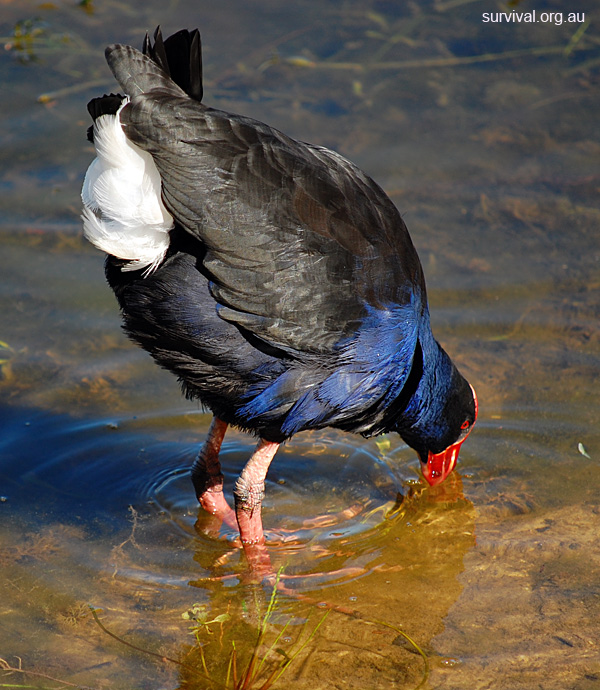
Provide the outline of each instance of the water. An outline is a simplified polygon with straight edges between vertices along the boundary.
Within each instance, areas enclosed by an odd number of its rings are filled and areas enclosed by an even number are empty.
[[[308,688],[595,688],[600,684],[599,587],[600,444],[598,403],[600,250],[598,191],[598,10],[591,1],[576,6],[591,23],[484,25],[481,3],[445,3],[416,7],[393,3],[207,3],[149,3],[93,3],[89,8],[24,2],[3,6],[1,77],[6,93],[1,118],[3,172],[0,187],[0,314],[0,657],[10,664],[87,687],[210,688],[226,682],[234,642],[240,671],[248,661],[271,596],[271,585],[252,582],[233,533],[199,514],[186,472],[208,428],[209,417],[180,398],[177,384],[121,335],[116,304],[103,278],[102,257],[81,238],[78,191],[93,152],[85,139],[88,98],[114,88],[101,52],[112,41],[139,43],[144,31],[161,22],[164,32],[199,25],[205,42],[206,102],[267,121],[298,138],[333,147],[351,158],[380,182],[396,202],[410,229],[426,272],[434,331],[478,391],[481,415],[450,480],[436,489],[423,486],[414,454],[393,436],[366,440],[332,432],[299,435],[280,452],[269,474],[264,519],[273,568],[282,570],[280,595],[269,615],[259,654],[279,664],[306,644],[274,687]],[[227,492],[252,448],[253,440],[233,431],[224,449]],[[2,682],[52,685],[46,678],[15,674]],[[429,675],[425,681],[423,659],[399,631],[407,633],[428,657]],[[88,607],[95,606],[104,625],[131,647],[104,633]],[[538,10],[569,12],[560,2],[546,2]],[[197,604],[196,637],[188,613]],[[469,65],[470,55],[493,55]]]

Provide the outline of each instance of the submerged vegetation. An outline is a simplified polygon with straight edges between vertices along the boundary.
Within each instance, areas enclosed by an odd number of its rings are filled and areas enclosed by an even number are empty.
[[[228,611],[211,617],[205,604],[195,604],[182,615],[182,619],[190,622],[190,633],[195,639],[195,644],[187,648],[177,659],[142,648],[109,631],[99,618],[97,610],[90,606],[93,618],[104,633],[133,649],[180,667],[180,689],[191,690],[209,688],[213,690],[270,690],[296,661],[300,667],[305,659],[304,654],[331,613],[336,612],[353,620],[356,625],[365,624],[389,629],[405,640],[424,661],[424,672],[418,688],[422,687],[429,677],[429,662],[426,654],[404,631],[385,623],[366,619],[357,613],[333,606],[309,604],[307,615],[301,617],[279,608],[279,596],[282,568],[275,579],[266,610],[261,614],[261,602],[256,589],[252,590],[254,613],[247,611],[245,616],[235,615]],[[255,627],[245,619],[256,617],[257,621]],[[313,613],[320,609],[319,618],[313,623]]]
[[[52,30],[50,24],[38,17],[18,21],[14,26],[11,35],[0,37],[4,50],[13,54],[16,58],[25,63],[36,60],[41,54],[56,53],[74,48],[77,44],[68,33],[58,33]]]
[[[243,645],[230,634],[236,628],[229,613],[220,614],[208,622],[205,606],[197,604],[182,616],[192,621],[191,632],[196,639],[196,644],[185,656],[185,668],[193,667],[210,681],[210,686],[217,688],[223,687],[233,690],[267,690],[276,683],[313,639],[331,611],[326,611],[317,623],[310,627],[311,610],[299,627],[296,617],[287,615],[285,623],[277,625],[277,595],[280,573],[277,577],[265,612],[259,619],[255,642],[249,654],[244,654]],[[291,636],[291,627],[297,627],[295,636]],[[212,630],[211,626],[218,625],[219,631]],[[184,687],[194,687],[187,680]],[[226,624],[232,625],[232,629],[228,632]],[[260,605],[255,601],[258,610]],[[288,650],[283,649],[287,644]]]
[[[329,652],[338,655],[345,647],[355,655],[361,648],[357,626],[369,626],[381,635],[386,629],[408,644],[408,649],[421,656],[424,664],[422,677],[417,686],[404,685],[412,690],[424,687],[429,675],[429,662],[426,654],[403,630],[380,621],[371,621],[360,614],[334,605],[318,604],[300,595],[304,610],[302,615],[287,593],[285,605],[281,603],[282,569],[274,579],[268,602],[264,604],[261,587],[248,590],[251,599],[234,613],[232,602],[222,614],[211,615],[206,604],[194,604],[180,616],[187,623],[195,644],[179,645],[179,650],[174,656],[161,649],[155,651],[110,630],[100,618],[101,611],[89,605],[88,612],[102,633],[133,652],[153,659],[155,664],[175,668],[179,690],[268,690],[273,687],[282,687],[280,680],[290,686],[290,673],[299,678],[307,661],[319,645],[319,633],[330,616],[336,614],[344,618],[329,627],[326,637],[330,646],[347,622],[355,630],[348,638],[335,641],[338,652]],[[13,663],[0,657],[0,687],[34,687],[24,684],[4,681],[17,674],[44,682],[43,688],[51,689],[46,683],[91,690],[89,686],[61,678],[59,673],[27,668],[18,656]],[[83,610],[74,613],[72,625],[80,624],[86,617]],[[405,676],[401,664],[397,669],[398,677]]]

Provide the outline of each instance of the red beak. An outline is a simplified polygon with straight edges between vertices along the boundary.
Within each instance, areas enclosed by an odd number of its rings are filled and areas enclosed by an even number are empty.
[[[464,440],[464,439],[450,446],[441,453],[435,454],[429,452],[427,462],[422,468],[423,476],[431,486],[437,485],[444,481],[454,468],[458,457],[460,448]]]
[[[470,385],[473,396],[475,408],[474,419],[468,433],[455,443],[440,453],[436,454],[429,452],[426,465],[422,467],[422,473],[427,482],[432,486],[442,483],[455,467],[461,446],[464,441],[472,429],[478,415],[478,400],[474,388]]]

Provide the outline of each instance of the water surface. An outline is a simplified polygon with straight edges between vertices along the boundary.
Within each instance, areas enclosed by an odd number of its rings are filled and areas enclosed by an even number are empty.
[[[275,687],[346,688],[596,688],[600,682],[599,588],[600,452],[598,397],[600,352],[599,57],[598,11],[593,2],[578,3],[587,23],[569,23],[564,2],[542,2],[538,11],[564,12],[565,22],[483,24],[484,2],[443,2],[416,6],[388,2],[194,3],[36,3],[28,1],[3,5],[3,84],[0,249],[0,657],[12,665],[92,688],[219,688],[225,683],[234,644],[241,668],[247,662],[272,594],[271,585],[252,582],[233,533],[199,513],[186,475],[211,418],[180,397],[177,383],[123,337],[114,298],[103,281],[103,257],[82,239],[79,216],[81,179],[94,153],[85,138],[88,99],[115,88],[103,59],[104,45],[118,40],[139,45],[144,32],[160,23],[165,33],[196,25],[203,31],[207,103],[264,120],[301,139],[332,147],[355,161],[389,192],[406,220],[425,269],[435,334],[478,390],[481,418],[461,454],[458,470],[443,487],[425,488],[413,453],[395,436],[366,440],[332,432],[299,435],[283,448],[269,473],[264,518],[273,568],[281,570],[282,591],[271,610],[259,655],[288,659],[310,638]],[[253,440],[233,431],[224,448],[227,490],[252,450]],[[14,675],[4,682],[50,685],[46,678]],[[102,632],[89,611],[95,606],[104,625],[130,646]],[[399,631],[407,633],[429,659],[425,681],[423,659]]]

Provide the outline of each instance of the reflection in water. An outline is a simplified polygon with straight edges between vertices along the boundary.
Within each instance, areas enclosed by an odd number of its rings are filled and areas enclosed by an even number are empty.
[[[200,648],[183,644],[188,628],[181,615],[198,603],[211,621],[227,615],[228,624],[210,631],[204,661],[220,677],[226,673],[234,643],[240,666],[252,651],[259,625],[267,610],[272,583],[237,590],[236,584],[246,582],[247,566],[229,531],[207,536],[203,528],[208,517],[196,506],[188,469],[194,448],[168,439],[172,432],[162,419],[124,420],[89,422],[11,408],[2,410],[11,433],[2,437],[2,482],[8,496],[1,508],[12,527],[5,537],[2,563],[6,577],[2,587],[19,606],[39,607],[41,619],[18,621],[21,635],[36,636],[39,625],[60,625],[82,644],[91,636],[103,647],[85,604],[100,608],[105,624],[122,638],[150,652],[171,644],[169,656],[185,660],[197,656]],[[366,624],[373,619],[409,632],[417,628],[422,644],[424,626],[434,632],[460,590],[456,580],[465,553],[474,543],[472,505],[463,498],[460,477],[431,490],[412,479],[404,484],[405,496],[399,495],[408,450],[398,451],[393,459],[381,455],[374,441],[352,446],[344,435],[331,433],[316,440],[310,433],[285,447],[270,479],[272,496],[264,511],[273,566],[281,571],[277,604],[265,629],[275,638],[288,625],[289,648],[293,648],[305,617],[317,622],[328,607],[334,612],[306,642],[302,678],[332,679],[334,657],[346,660],[350,649],[353,670],[366,681],[377,676],[380,683],[418,678],[423,666],[393,629]],[[235,443],[225,447],[226,482],[231,484],[249,449]],[[59,629],[38,645],[39,653],[49,653]],[[187,677],[181,687],[205,687]],[[73,664],[76,668],[78,643],[72,645]],[[35,512],[31,512],[31,497],[36,496]],[[18,653],[14,642],[5,649]],[[379,651],[372,651],[374,633]]]

